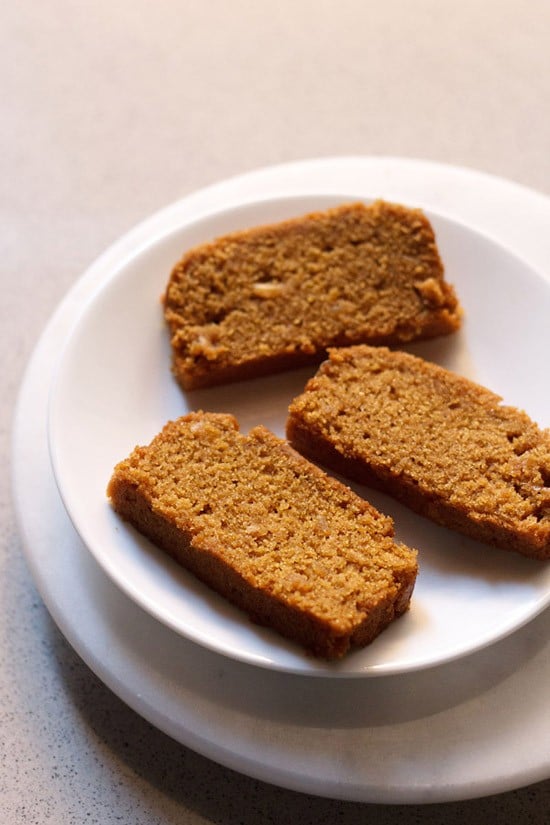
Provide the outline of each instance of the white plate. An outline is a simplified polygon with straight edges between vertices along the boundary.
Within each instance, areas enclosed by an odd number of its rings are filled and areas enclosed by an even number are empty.
[[[358,194],[370,191],[444,211],[510,243],[536,266],[550,270],[550,236],[544,230],[550,220],[550,199],[510,182],[450,166],[393,158],[339,158],[302,162],[260,170],[197,192],[151,217],[114,245],[83,275],[67,295],[39,341],[25,375],[15,418],[13,461],[15,501],[25,557],[45,604],[70,643],[110,689],[143,717],[181,743],[233,769],[295,790],[361,802],[419,803],[451,801],[502,792],[550,777],[548,686],[550,678],[550,609],[499,642],[466,658],[425,671],[367,680],[311,679],[250,666],[210,652],[175,633],[140,609],[103,573],[74,530],[60,501],[49,461],[46,427],[46,407],[53,367],[79,309],[136,247],[210,210],[267,196],[340,189]]]
[[[149,244],[140,245],[90,298],[63,353],[50,400],[50,443],[55,475],[64,501],[76,529],[103,568],[126,593],[159,620],[189,638],[219,652],[256,665],[312,675],[381,675],[426,667],[469,653],[507,634],[540,612],[550,599],[550,566],[489,548],[427,522],[382,495],[355,486],[367,498],[395,519],[398,538],[420,550],[420,570],[411,610],[368,647],[334,664],[315,661],[294,645],[251,622],[120,520],[108,503],[104,492],[113,468],[138,443],[148,443],[166,421],[197,408],[235,413],[243,431],[260,422],[283,436],[288,405],[314,370],[303,370],[184,395],[171,376],[169,342],[159,299],[172,266],[187,248],[234,229],[260,224],[346,201],[346,196],[306,196],[262,201],[219,212],[184,225]],[[518,257],[477,232],[431,212],[448,279],[455,284],[467,316],[462,333],[417,345],[410,348],[487,385],[543,422],[550,400],[548,383],[539,379],[545,372],[550,344],[550,285]]]

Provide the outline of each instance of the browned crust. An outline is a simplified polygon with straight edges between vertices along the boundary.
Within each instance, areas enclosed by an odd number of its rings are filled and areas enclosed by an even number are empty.
[[[287,424],[287,436],[294,447],[311,460],[316,461],[346,478],[390,495],[417,513],[440,525],[459,532],[476,540],[538,560],[548,560],[550,556],[550,547],[547,542],[529,541],[523,533],[511,526],[473,518],[469,511],[452,506],[433,492],[424,490],[407,478],[392,475],[383,469],[367,465],[363,460],[342,455],[321,435],[299,421],[297,415],[291,414]]]
[[[140,532],[203,582],[243,611],[257,624],[271,628],[286,638],[298,643],[315,655],[328,660],[340,659],[352,648],[365,646],[375,638],[395,619],[408,609],[415,581],[415,575],[396,581],[399,593],[398,598],[388,595],[371,608],[364,621],[349,634],[336,635],[329,626],[310,614],[304,613],[261,590],[256,589],[235,570],[204,546],[196,547],[190,534],[183,531],[161,515],[154,512],[147,500],[133,484],[115,475],[110,483],[108,492],[116,511]]]
[[[176,524],[172,518],[161,512],[157,512],[148,495],[132,480],[126,476],[124,461],[115,468],[107,492],[115,510],[140,532],[211,588],[245,612],[255,623],[272,628],[283,636],[301,645],[315,655],[330,660],[341,658],[350,648],[367,645],[391,622],[407,610],[415,582],[417,570],[412,552],[410,565],[393,573],[393,586],[370,605],[363,621],[347,631],[337,632],[333,625],[306,611],[286,602],[275,594],[256,587],[221,557],[214,543],[211,547],[205,539],[200,540],[194,535],[192,522],[188,522],[190,528],[183,527],[186,517]],[[340,484],[327,476],[287,445],[282,444],[292,460],[304,463],[313,475],[321,474],[329,484]],[[366,508],[379,515],[367,502],[363,502]]]
[[[347,454],[335,447],[326,434],[304,419],[299,401],[310,391],[315,391],[316,381],[315,377],[309,382],[304,394],[290,405],[286,429],[287,437],[292,446],[305,456],[349,479],[389,494],[416,512],[441,525],[480,541],[505,550],[513,551],[530,558],[543,561],[550,559],[550,531],[529,532],[511,521],[505,522],[451,503],[436,492],[404,474],[396,474],[390,469],[364,457]],[[452,380],[466,389],[477,386],[465,378],[449,374]],[[420,361],[412,356],[402,353],[396,354],[397,358]],[[445,372],[442,368],[426,363],[424,369]],[[479,387],[480,392],[487,398],[492,394],[484,388]],[[340,352],[339,357],[345,358],[345,352]],[[492,396],[498,405],[498,397]]]
[[[304,352],[297,349],[290,352],[283,352],[264,357],[251,351],[249,358],[242,363],[228,364],[219,364],[198,360],[190,371],[187,359],[174,354],[172,369],[174,376],[182,388],[187,391],[262,377],[308,366],[318,365],[326,358],[330,349],[334,347],[344,347],[366,343],[372,345],[399,345],[412,340],[418,341],[449,334],[460,327],[449,313],[441,312],[434,315],[420,333],[410,325],[403,324],[397,327],[393,334],[372,336],[346,334],[345,330],[338,338],[327,341],[313,352]]]
[[[174,376],[185,390],[193,389],[262,376],[322,361],[330,347],[363,343],[395,345],[452,333],[460,327],[462,314],[453,287],[446,282],[432,227],[421,211],[379,201],[372,205],[349,204],[271,225],[236,232],[190,250],[173,269],[164,298],[164,313],[171,335]],[[355,295],[356,311],[329,330],[326,322],[334,302],[324,290],[318,292],[314,276],[311,280],[305,268],[298,281],[282,267],[276,273],[285,289],[280,294],[256,301],[252,293],[254,277],[264,278],[271,261],[263,259],[256,270],[254,256],[262,243],[275,250],[282,239],[293,233],[303,245],[317,248],[329,231],[331,244],[335,242],[335,228],[337,220],[352,221],[352,230],[360,229],[364,214],[370,236],[376,237],[376,226],[394,220],[403,229],[403,237],[414,236],[418,249],[418,267],[423,274],[416,276],[409,255],[405,256],[409,270],[402,287],[411,304],[402,318],[397,307],[393,315],[386,313],[384,320],[371,321],[366,300]],[[234,351],[235,332],[245,313],[249,319],[263,302],[272,314],[264,315],[261,306],[254,324]],[[267,349],[265,333],[272,321],[288,327],[296,324],[294,335],[282,341],[270,335]],[[318,274],[319,268],[333,266],[320,249],[318,259],[306,261]],[[202,271],[207,262],[209,274],[195,283],[190,272]],[[382,284],[395,276],[381,265],[379,276]],[[312,326],[307,324],[315,304],[319,317]],[[236,275],[246,270],[246,274],[233,293]],[[367,277],[363,296],[374,287]],[[373,261],[358,246],[354,256],[366,255],[365,260]],[[376,255],[382,255],[383,242],[378,241]],[[208,335],[213,330],[216,340],[211,347]],[[379,293],[383,301],[388,290],[382,286]],[[200,291],[204,298],[197,302],[192,296]],[[399,231],[391,242],[400,244]],[[338,288],[337,275],[330,285]],[[287,311],[292,302],[294,317]],[[226,269],[234,273],[228,278]],[[364,318],[357,323],[352,318]]]

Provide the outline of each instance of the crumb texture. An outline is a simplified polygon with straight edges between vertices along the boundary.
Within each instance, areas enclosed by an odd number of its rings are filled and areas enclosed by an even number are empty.
[[[369,206],[357,202],[272,225],[234,233],[189,251],[173,269],[164,297],[165,317],[171,332],[174,374],[185,389],[253,376],[323,359],[328,347],[364,343],[396,343],[453,332],[460,326],[461,311],[453,289],[446,281],[432,226],[421,211],[379,201]]]
[[[542,430],[522,411],[502,404],[500,398],[485,388],[419,358],[382,347],[359,346],[330,352],[330,357],[291,406],[287,428],[289,439],[299,451],[356,479],[385,490],[426,516],[481,540],[540,559],[550,558],[550,430]]]
[[[168,424],[148,447],[139,447],[115,468],[108,491],[116,511],[197,575],[252,616],[255,621],[270,626],[325,658],[337,658],[352,646],[368,643],[394,618],[407,608],[416,576],[416,553],[393,540],[393,523],[343,485],[323,473],[262,426],[242,435],[232,416],[210,413],[194,413]]]

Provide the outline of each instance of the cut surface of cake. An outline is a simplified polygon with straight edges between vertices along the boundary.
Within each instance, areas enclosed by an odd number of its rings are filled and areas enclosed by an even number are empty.
[[[327,475],[262,426],[245,435],[239,431],[236,420],[230,415],[197,412],[168,423],[149,445],[136,447],[129,457],[116,465],[107,492],[117,513],[212,588],[248,614],[257,623],[268,626],[322,658],[338,659],[352,648],[367,645],[395,618],[407,610],[417,574],[416,552],[393,540],[393,522],[345,486]]]
[[[393,344],[455,332],[461,324],[461,311],[453,287],[447,284],[432,225],[420,210],[379,201],[372,204],[352,203],[273,224],[235,232],[188,251],[172,270],[164,296],[164,312],[171,336],[173,373],[184,390],[243,379],[322,361],[328,347],[361,343]]]
[[[522,411],[501,403],[501,398],[482,386],[413,355],[381,347],[360,346],[330,351],[330,356],[289,409],[287,435],[291,444],[301,453],[348,477],[385,491],[423,515],[474,538],[536,559],[550,558],[550,430],[541,429]]]

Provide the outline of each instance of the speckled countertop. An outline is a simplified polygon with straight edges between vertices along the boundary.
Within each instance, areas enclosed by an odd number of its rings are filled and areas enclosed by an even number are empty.
[[[0,335],[2,350],[1,448],[5,471],[1,476],[0,681],[0,806],[2,823],[235,823],[431,823],[546,823],[550,802],[550,781],[482,799],[425,806],[373,805],[338,801],[281,789],[233,772],[181,746],[136,715],[93,674],[64,639],[43,605],[24,560],[13,513],[9,466],[14,405],[24,370],[41,332],[58,303],[88,264],[122,233],[159,208],[215,181],[273,163],[336,155],[389,155],[421,158],[478,169],[516,181],[550,196],[550,6],[544,1],[498,0],[453,2],[390,0],[381,5],[351,0],[284,0],[272,5],[243,0],[69,3],[48,1],[5,5],[0,26],[2,93],[0,97],[2,286]]]

